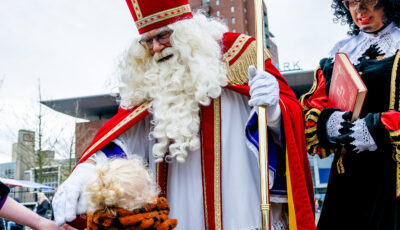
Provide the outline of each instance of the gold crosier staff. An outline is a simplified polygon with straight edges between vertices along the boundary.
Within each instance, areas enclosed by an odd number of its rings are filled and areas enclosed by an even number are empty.
[[[258,118],[259,140],[259,155],[260,177],[260,183],[261,205],[260,203],[261,212],[262,230],[270,230],[270,214],[269,191],[269,176],[267,138],[267,119],[266,106],[258,106]],[[264,49],[263,16],[263,0],[254,0],[255,15],[256,33],[257,60],[257,69],[264,71]]]

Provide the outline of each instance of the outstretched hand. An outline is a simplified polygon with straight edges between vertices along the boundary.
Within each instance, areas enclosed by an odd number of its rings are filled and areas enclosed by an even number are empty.
[[[58,226],[62,226],[64,223],[69,222],[75,219],[77,214],[78,215],[86,212],[86,200],[82,195],[84,187],[91,176],[95,175],[96,169],[96,165],[89,163],[80,163],[75,169],[65,182],[58,188],[57,192],[54,197],[53,204],[53,208],[54,212],[55,220]]]

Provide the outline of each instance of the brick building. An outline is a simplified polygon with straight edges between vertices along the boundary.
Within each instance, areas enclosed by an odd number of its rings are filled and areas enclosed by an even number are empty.
[[[229,28],[229,31],[234,32],[243,33],[255,37],[255,27],[254,4],[254,0],[188,0],[193,10],[195,11],[200,9],[206,12],[209,16],[220,18],[226,22]],[[272,63],[276,66],[279,62],[278,49],[275,43],[271,39],[273,36],[269,30],[268,23],[268,19],[267,8],[263,2],[264,14],[264,28],[265,38],[264,36],[265,45],[269,50],[272,56]]]

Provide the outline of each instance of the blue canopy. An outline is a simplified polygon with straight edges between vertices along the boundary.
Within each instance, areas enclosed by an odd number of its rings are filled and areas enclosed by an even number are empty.
[[[21,187],[34,188],[41,189],[45,191],[51,190],[55,190],[55,188],[45,185],[31,181],[24,180],[20,180],[4,178],[0,178],[0,181],[6,185],[16,187]]]

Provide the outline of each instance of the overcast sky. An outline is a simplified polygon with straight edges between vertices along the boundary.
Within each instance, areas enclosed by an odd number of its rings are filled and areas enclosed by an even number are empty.
[[[37,110],[35,106],[38,96],[38,81],[40,77],[42,98],[46,100],[108,93],[115,89],[113,82],[116,75],[116,65],[121,53],[137,33],[131,16],[124,0],[0,0],[0,79],[4,79],[0,91],[0,162],[7,162],[11,160],[11,144],[16,141],[16,133],[18,129],[34,129],[28,121],[33,120]],[[285,61],[291,63],[297,62],[302,69],[309,70],[317,67],[319,59],[326,56],[334,43],[346,36],[347,27],[333,23],[333,18],[329,0],[266,0],[271,33],[275,35],[274,41],[278,46],[281,67]],[[63,132],[72,134],[74,120],[46,109],[47,135],[66,127]]]

